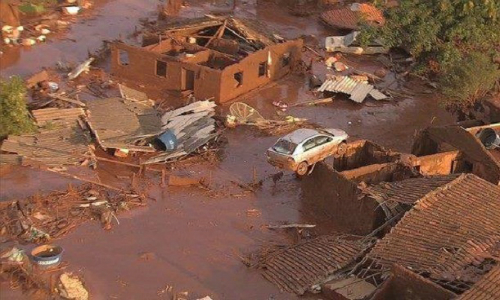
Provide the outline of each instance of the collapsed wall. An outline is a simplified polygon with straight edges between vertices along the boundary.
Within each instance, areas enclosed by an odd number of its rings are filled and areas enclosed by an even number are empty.
[[[311,209],[317,210],[319,216],[324,215],[330,217],[336,226],[335,230],[339,232],[362,235],[367,234],[371,232],[378,219],[384,219],[383,213],[377,209],[378,203],[374,201],[364,201],[358,198],[359,191],[357,184],[347,179],[331,167],[324,163],[317,163],[313,172],[302,181],[303,205]]]

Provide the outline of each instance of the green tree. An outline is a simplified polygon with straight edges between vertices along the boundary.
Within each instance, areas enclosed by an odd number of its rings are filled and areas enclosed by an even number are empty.
[[[447,97],[445,103],[449,106],[456,108],[473,105],[476,100],[482,98],[490,91],[494,89],[495,85],[500,79],[500,71],[496,64],[492,63],[491,59],[489,56],[479,52],[472,52],[448,68],[440,78],[439,82],[443,92]]]
[[[0,137],[4,137],[10,134],[20,134],[33,132],[35,128],[34,124],[31,119],[26,104],[26,89],[23,81],[19,76],[10,77],[10,80],[0,80]]]
[[[457,77],[448,73],[460,70],[460,64],[475,62],[481,63],[482,68],[488,64],[489,76],[485,76],[484,86],[491,86],[491,77],[497,74],[498,66],[493,63],[493,57],[498,57],[500,49],[500,1],[496,0],[400,0],[397,7],[386,9],[385,13],[387,21],[385,26],[381,28],[364,27],[361,40],[365,41],[375,38],[381,38],[388,47],[402,47],[415,57],[418,63],[414,71],[422,74],[443,76],[447,77],[440,82],[444,85],[442,91],[447,96],[456,99],[454,93],[450,94],[451,88],[459,81]],[[466,97],[462,97],[465,105],[472,100],[476,100],[484,93],[478,92],[472,87],[462,92],[471,92]],[[483,78],[476,78],[472,69],[467,71],[463,69],[461,81],[466,84],[470,81],[476,81]],[[484,58],[479,58],[477,54],[471,55],[471,53],[480,53]],[[500,80],[497,75],[496,80]]]

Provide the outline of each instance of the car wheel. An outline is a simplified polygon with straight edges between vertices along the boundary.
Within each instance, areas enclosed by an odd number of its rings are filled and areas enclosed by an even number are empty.
[[[297,175],[302,176],[306,175],[308,173],[309,165],[304,161],[299,164],[296,171]]]
[[[341,156],[345,154],[347,151],[347,144],[344,142],[343,142],[339,144],[337,150],[337,155]]]

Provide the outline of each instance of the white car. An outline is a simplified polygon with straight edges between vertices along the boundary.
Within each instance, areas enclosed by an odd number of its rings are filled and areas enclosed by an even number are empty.
[[[347,148],[346,141],[348,136],[345,131],[338,129],[299,129],[279,139],[272,147],[267,150],[267,156],[268,162],[274,166],[284,169],[288,169],[296,172],[299,176],[303,176],[307,174],[311,166],[318,162],[323,160],[328,157],[334,155],[341,155],[345,153]]]

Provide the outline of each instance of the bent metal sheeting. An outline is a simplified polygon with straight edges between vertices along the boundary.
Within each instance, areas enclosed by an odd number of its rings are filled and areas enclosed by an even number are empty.
[[[382,100],[388,97],[382,93],[373,87],[374,86],[364,81],[358,81],[351,78],[347,76],[333,76],[325,81],[318,89],[319,92],[329,91],[330,92],[342,93],[350,95],[351,100],[358,103],[362,103],[368,95],[372,96],[376,100]]]

